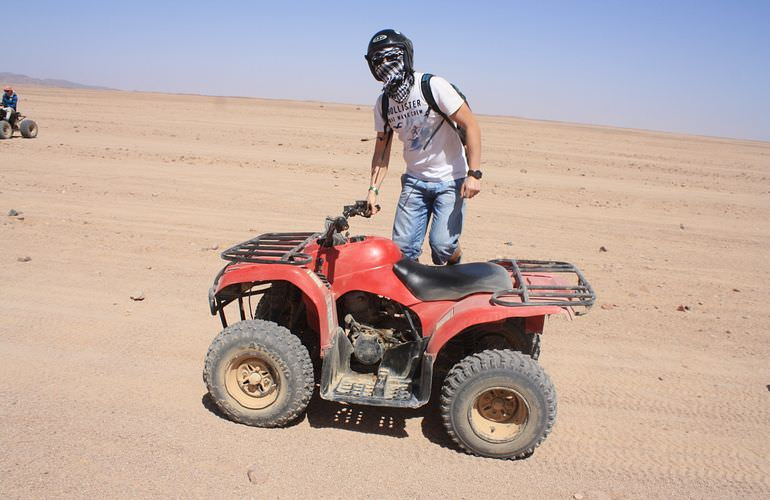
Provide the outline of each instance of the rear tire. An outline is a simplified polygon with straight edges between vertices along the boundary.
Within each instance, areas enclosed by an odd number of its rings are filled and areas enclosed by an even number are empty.
[[[468,356],[454,366],[447,376],[442,389],[441,406],[443,421],[449,435],[464,452],[486,457],[508,459],[524,458],[532,454],[550,432],[555,421],[557,407],[555,390],[548,376],[532,358],[519,352],[508,350],[488,350]]]
[[[29,119],[25,119],[19,124],[19,128],[21,135],[25,138],[33,138],[37,137],[38,131],[38,127],[35,121]]]
[[[225,328],[213,341],[206,356],[203,377],[214,403],[233,421],[257,427],[276,427],[288,425],[305,410],[313,393],[315,382],[311,360],[307,350],[296,336],[286,329],[272,322],[261,320],[245,320]]]
[[[13,129],[11,125],[8,121],[2,120],[0,122],[0,139],[10,139],[13,133]]]

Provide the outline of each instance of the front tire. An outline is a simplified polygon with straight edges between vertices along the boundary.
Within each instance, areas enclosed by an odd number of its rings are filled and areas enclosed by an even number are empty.
[[[444,424],[450,437],[466,452],[485,457],[508,459],[524,458],[532,454],[535,448],[540,445],[550,432],[555,421],[557,407],[555,390],[548,376],[532,358],[519,352],[508,350],[488,350],[468,356],[455,365],[446,377],[442,390],[441,408]]]
[[[261,320],[246,320],[227,327],[214,339],[206,356],[203,377],[214,403],[233,421],[257,427],[278,427],[287,425],[297,418],[306,408],[312,395],[315,383],[312,364],[307,350],[296,336],[287,329],[272,322]]]

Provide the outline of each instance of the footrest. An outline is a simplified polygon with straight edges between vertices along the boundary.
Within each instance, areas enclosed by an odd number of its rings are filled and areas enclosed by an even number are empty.
[[[326,400],[365,405],[411,408],[416,408],[425,404],[429,399],[432,376],[433,359],[426,354],[424,363],[422,354],[428,342],[427,338],[402,344],[389,350],[385,353],[376,373],[362,373],[351,368],[350,362],[353,351],[353,347],[342,328],[337,328],[332,348],[327,351],[324,357],[320,388],[320,397]]]
[[[343,378],[334,390],[335,395],[358,398],[365,397],[372,397],[374,393],[375,383],[376,381],[373,375],[350,375]]]
[[[356,374],[343,377],[334,389],[332,400],[339,401],[384,406],[409,406],[416,405],[417,401],[412,392],[412,385],[410,380],[399,377],[387,377],[382,385],[382,379],[377,380],[373,374]]]

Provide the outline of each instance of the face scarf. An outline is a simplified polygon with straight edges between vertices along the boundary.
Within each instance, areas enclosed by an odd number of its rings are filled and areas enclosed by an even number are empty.
[[[406,100],[411,90],[414,80],[414,73],[406,74],[403,49],[396,47],[389,47],[375,53],[372,57],[372,62],[376,76],[383,84],[383,91],[396,101],[400,103]]]

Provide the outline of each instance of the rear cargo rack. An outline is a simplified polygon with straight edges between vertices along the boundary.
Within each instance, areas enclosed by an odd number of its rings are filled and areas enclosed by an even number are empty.
[[[302,265],[308,264],[313,258],[309,255],[301,252],[305,246],[319,238],[321,233],[301,232],[294,233],[267,233],[234,246],[222,252],[221,257],[225,260],[233,262],[242,262],[266,264],[279,264]]]
[[[495,292],[490,299],[494,304],[507,307],[540,306],[583,307],[584,309],[575,311],[575,315],[586,314],[595,301],[596,296],[594,291],[579,269],[570,263],[554,261],[522,260],[508,259],[497,259],[490,261],[504,267],[511,272],[514,279],[516,288]],[[540,285],[528,284],[525,275],[538,273],[553,274],[566,274],[565,279],[576,279],[577,283],[573,285]],[[507,300],[502,297],[516,298],[519,300]]]

